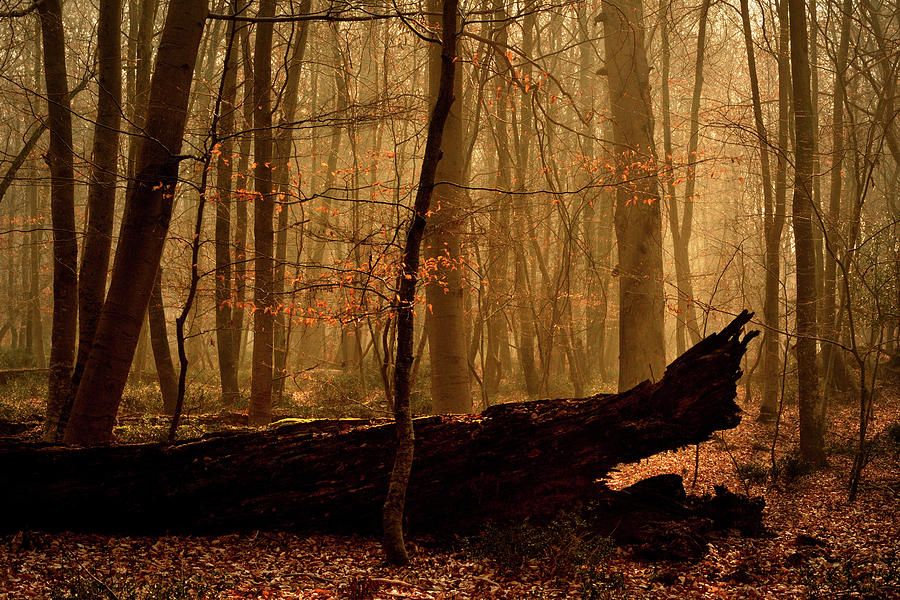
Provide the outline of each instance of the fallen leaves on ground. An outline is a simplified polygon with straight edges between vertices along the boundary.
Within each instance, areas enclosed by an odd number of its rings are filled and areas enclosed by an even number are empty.
[[[830,598],[900,598],[900,553],[900,471],[895,448],[877,453],[867,467],[859,497],[854,504],[848,503],[846,484],[852,458],[855,406],[833,408],[828,444],[832,451],[828,468],[790,482],[742,481],[740,465],[769,465],[772,426],[755,423],[751,407],[740,426],[701,446],[698,454],[693,447],[655,456],[614,472],[607,483],[617,489],[649,476],[664,473],[682,473],[688,493],[709,493],[715,483],[766,498],[765,519],[771,536],[756,539],[742,538],[734,532],[714,539],[705,558],[697,563],[639,562],[622,549],[572,580],[545,580],[540,565],[528,564],[518,573],[505,572],[488,560],[477,560],[414,537],[410,543],[411,565],[401,568],[385,566],[377,539],[342,536],[306,536],[287,533],[257,533],[248,535],[143,537],[25,532],[3,538],[0,548],[0,600],[45,599],[65,581],[77,576],[103,582],[128,581],[145,586],[170,581],[192,582],[205,591],[202,597],[217,600],[364,599],[456,600],[586,598],[720,598],[777,599]],[[883,398],[870,430],[877,433],[900,420],[900,404],[894,392]],[[796,444],[796,409],[785,411],[775,452],[776,459],[785,457]]]

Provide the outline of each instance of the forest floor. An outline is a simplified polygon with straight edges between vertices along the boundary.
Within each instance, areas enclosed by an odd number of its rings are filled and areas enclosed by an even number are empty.
[[[829,467],[814,473],[803,473],[789,457],[797,442],[795,406],[785,410],[774,455],[781,473],[774,482],[770,479],[772,426],[755,423],[756,406],[747,406],[743,424],[698,447],[662,454],[623,467],[608,482],[617,489],[648,476],[665,473],[682,474],[688,494],[710,493],[714,484],[765,498],[764,522],[770,534],[760,538],[743,538],[731,531],[711,539],[706,557],[696,562],[644,562],[615,547],[575,568],[560,569],[551,550],[541,559],[526,558],[519,568],[509,569],[501,561],[464,552],[465,542],[451,548],[412,536],[410,565],[401,569],[384,565],[378,539],[272,533],[210,537],[130,537],[26,532],[0,538],[0,599],[92,600],[285,599],[537,599],[568,598],[590,600],[616,598],[900,598],[900,394],[894,385],[882,390],[869,432],[879,439],[854,503],[848,503],[847,482],[853,455],[858,408],[853,405],[833,407],[828,435]]]

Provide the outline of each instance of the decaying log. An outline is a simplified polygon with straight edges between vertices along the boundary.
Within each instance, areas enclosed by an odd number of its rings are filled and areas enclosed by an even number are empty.
[[[0,449],[0,530],[57,529],[148,533],[165,532],[214,533],[263,529],[291,529],[309,531],[364,532],[377,530],[392,457],[394,425],[333,420],[282,425],[256,432],[220,435],[173,445],[149,445],[78,448],[19,446]],[[630,462],[664,451],[707,440],[714,431],[734,427],[740,422],[740,410],[734,401],[741,360],[749,340],[759,332],[741,333],[751,315],[744,311],[721,332],[708,337],[671,363],[658,383],[646,381],[622,394],[497,405],[476,416],[433,416],[416,419],[416,456],[406,506],[411,529],[418,531],[448,529],[494,517],[541,514],[598,494],[598,479],[618,464]]]

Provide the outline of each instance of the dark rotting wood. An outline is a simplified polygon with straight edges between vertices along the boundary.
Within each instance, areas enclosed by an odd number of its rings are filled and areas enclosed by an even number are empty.
[[[211,533],[277,529],[342,532],[377,532],[395,441],[393,424],[356,420],[320,422],[291,422],[260,431],[224,434],[171,445],[143,445],[76,448],[12,445],[0,450],[0,530],[42,529],[146,533],[173,532]],[[709,336],[672,362],[658,382],[645,381],[625,393],[497,405],[479,415],[433,416],[416,419],[416,457],[407,499],[407,515],[413,531],[451,529],[493,518],[543,514],[596,495],[603,489],[598,480],[616,465],[707,440],[713,432],[738,425],[741,411],[734,401],[741,360],[747,344],[758,332],[741,333],[752,315],[744,311],[720,332]]]

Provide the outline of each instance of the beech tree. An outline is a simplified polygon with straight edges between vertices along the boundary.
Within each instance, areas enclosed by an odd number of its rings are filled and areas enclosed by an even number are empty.
[[[206,3],[193,0],[172,0],[169,6],[150,85],[146,136],[141,140],[135,167],[135,185],[127,200],[106,301],[101,311],[94,342],[76,396],[64,440],[71,444],[108,443],[158,269],[172,208],[179,164],[183,158],[180,154],[195,60],[208,9]]]

